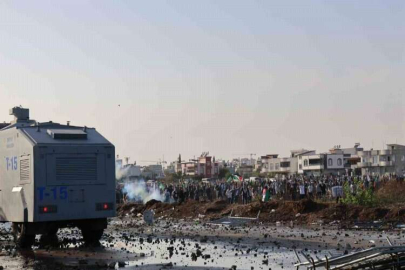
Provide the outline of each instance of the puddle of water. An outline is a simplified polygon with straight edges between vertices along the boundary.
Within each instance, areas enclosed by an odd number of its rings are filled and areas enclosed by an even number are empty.
[[[113,267],[124,266],[129,269],[157,269],[161,268],[190,269],[229,269],[235,266],[239,269],[295,269],[294,264],[298,262],[294,250],[283,246],[292,246],[291,241],[302,241],[296,248],[299,253],[306,248],[305,253],[314,258],[323,258],[327,255],[341,255],[345,249],[337,251],[335,247],[326,248],[319,245],[327,237],[334,240],[329,242],[345,244],[345,240],[362,239],[363,243],[368,243],[372,238],[378,244],[382,243],[388,234],[396,244],[404,244],[404,237],[396,233],[344,231],[340,233],[336,230],[322,229],[314,229],[260,226],[249,228],[242,226],[236,227],[226,223],[232,221],[222,220],[223,224],[209,224],[160,221],[154,226],[146,226],[140,221],[123,221],[115,219],[109,224],[109,228],[103,238],[102,243],[105,248],[95,249],[88,249],[78,248],[81,243],[81,232],[77,229],[61,229],[58,234],[60,240],[68,240],[67,248],[63,249],[47,250],[36,248],[29,254],[14,258],[6,254],[0,255],[0,264],[9,268],[22,268],[25,258],[32,258],[40,262],[56,261],[66,265],[75,266],[79,268],[91,266]],[[1,237],[6,237],[11,230],[10,224],[0,224]],[[347,232],[351,236],[344,236]],[[301,254],[301,260],[305,260]],[[265,238],[264,234],[270,235]]]

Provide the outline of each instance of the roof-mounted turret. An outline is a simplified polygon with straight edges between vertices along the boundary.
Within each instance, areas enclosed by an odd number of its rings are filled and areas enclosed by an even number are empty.
[[[13,122],[15,123],[20,122],[28,122],[29,120],[29,109],[21,107],[15,107],[11,109],[10,110],[10,115],[14,115],[14,117],[15,117]]]

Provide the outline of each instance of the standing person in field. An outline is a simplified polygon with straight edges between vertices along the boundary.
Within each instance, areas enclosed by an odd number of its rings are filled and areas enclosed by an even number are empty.
[[[313,199],[314,187],[313,183],[311,182],[313,181],[311,181],[308,186],[308,197],[309,199]]]
[[[322,195],[322,191],[320,181],[319,183],[319,179],[316,184],[316,189],[315,187],[316,191],[316,195],[317,199],[320,199]]]
[[[165,201],[163,202],[168,203],[170,202],[170,192],[167,188],[164,193],[164,199]]]
[[[247,203],[250,203],[252,201],[252,197],[251,188],[249,187],[246,188],[247,198]]]
[[[176,188],[175,186],[172,192],[172,197],[174,202],[177,203],[178,199],[178,193]]]
[[[265,202],[267,190],[268,189],[267,186],[265,186],[262,191],[262,201]]]
[[[225,194],[228,200],[228,203],[231,204],[232,202],[232,191],[230,187],[226,190]]]
[[[268,202],[270,198],[270,190],[268,186],[266,185],[264,189],[263,190],[263,202]]]
[[[302,181],[299,186],[299,188],[300,200],[305,198],[305,193],[306,195],[305,190],[305,186],[303,181]]]
[[[178,193],[179,202],[180,204],[184,202],[185,200],[185,193],[182,186],[181,188],[180,186]]]
[[[247,204],[248,202],[248,189],[247,187],[243,187],[242,190],[242,202],[243,204]]]

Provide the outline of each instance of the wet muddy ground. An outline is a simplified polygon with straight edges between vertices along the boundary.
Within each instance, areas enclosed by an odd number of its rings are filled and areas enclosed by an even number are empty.
[[[111,220],[102,240],[102,248],[82,248],[81,235],[79,229],[63,229],[58,232],[59,241],[64,244],[62,248],[41,247],[37,245],[30,251],[19,252],[14,249],[9,224],[3,224],[0,228],[1,251],[0,256],[0,265],[6,269],[101,269],[105,268],[148,269],[294,269],[294,265],[298,261],[294,249],[298,253],[301,260],[305,260],[303,253],[314,258],[320,258],[326,255],[338,255],[364,248],[389,245],[386,239],[387,235],[394,245],[403,245],[405,241],[405,235],[400,231],[358,231],[340,230],[330,225],[320,226],[289,228],[291,224],[265,225],[244,223],[218,224],[180,221],[157,220],[153,226],[147,226],[141,218],[115,218]]]

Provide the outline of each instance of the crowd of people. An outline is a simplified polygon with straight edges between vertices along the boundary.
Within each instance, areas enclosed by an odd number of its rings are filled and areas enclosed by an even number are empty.
[[[207,182],[195,181],[184,181],[174,184],[166,184],[154,182],[152,185],[147,186],[147,192],[159,191],[161,195],[161,200],[168,203],[173,202],[182,203],[188,200],[203,201],[212,201],[218,199],[226,200],[230,204],[240,203],[241,204],[247,204],[256,199],[266,202],[273,198],[289,200],[297,200],[307,198],[311,199],[332,200],[338,200],[344,195],[343,188],[348,187],[353,195],[360,189],[369,189],[373,191],[377,189],[385,182],[397,178],[393,175],[379,176],[354,176],[324,175],[322,176],[296,176],[259,179],[255,181],[233,181],[219,180]]]

